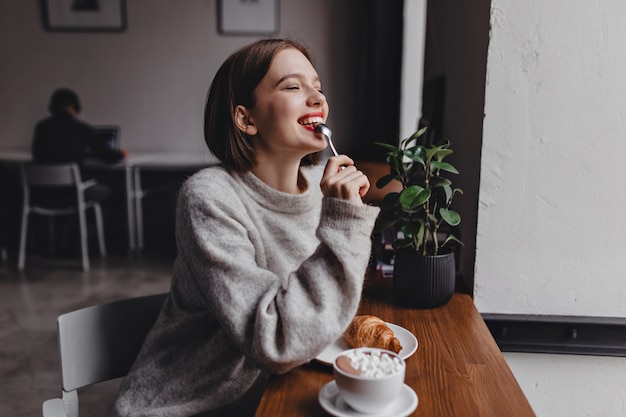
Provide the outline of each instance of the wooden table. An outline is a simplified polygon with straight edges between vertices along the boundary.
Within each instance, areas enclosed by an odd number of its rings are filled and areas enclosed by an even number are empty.
[[[388,284],[379,284],[384,280],[378,279],[378,283],[370,283],[364,292],[360,308],[360,314],[374,314],[389,322],[397,324],[409,330],[417,337],[419,345],[415,354],[408,359],[405,382],[417,393],[419,400],[418,407],[410,416],[435,417],[530,417],[535,415],[493,338],[469,296],[464,294],[455,294],[448,304],[440,308],[421,310],[400,307],[393,303],[391,292]],[[331,368],[314,361],[282,375],[272,376],[255,417],[297,416],[329,416],[318,403],[318,394],[322,387],[333,379]]]

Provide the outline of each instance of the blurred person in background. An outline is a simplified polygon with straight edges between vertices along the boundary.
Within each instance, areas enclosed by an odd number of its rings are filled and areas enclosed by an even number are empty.
[[[86,158],[94,158],[110,164],[116,163],[126,158],[126,151],[113,148],[98,140],[93,127],[87,123],[78,119],[81,109],[80,99],[75,92],[67,88],[61,88],[54,91],[50,99],[48,110],[51,115],[37,123],[35,127],[32,148],[33,161],[38,164],[58,164],[75,162],[82,166]],[[103,201],[110,197],[111,191],[108,187],[102,184],[97,184],[85,190],[85,200]]]

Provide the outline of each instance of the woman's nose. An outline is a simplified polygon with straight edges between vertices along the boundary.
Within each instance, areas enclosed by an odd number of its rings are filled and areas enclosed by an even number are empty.
[[[312,91],[310,95],[309,94],[308,103],[310,105],[321,105],[325,103],[326,102],[326,98],[324,94],[320,91],[316,89],[312,89]]]

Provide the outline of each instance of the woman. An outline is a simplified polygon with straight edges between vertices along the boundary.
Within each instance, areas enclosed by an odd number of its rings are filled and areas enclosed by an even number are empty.
[[[134,366],[122,384],[116,406],[117,416],[253,416],[269,374],[282,373],[309,361],[340,336],[356,312],[371,248],[370,234],[379,209],[362,204],[361,198],[369,189],[369,181],[345,154],[329,159],[325,167],[314,165],[327,145],[322,135],[314,130],[314,125],[327,120],[328,106],[306,48],[292,41],[274,39],[255,42],[234,53],[220,68],[211,85],[205,113],[205,139],[212,152],[222,161],[222,166],[204,169],[187,180],[179,194],[176,229],[178,250],[169,297]]]

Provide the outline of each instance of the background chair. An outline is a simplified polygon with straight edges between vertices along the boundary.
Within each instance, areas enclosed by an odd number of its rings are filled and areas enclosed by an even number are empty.
[[[103,228],[102,211],[99,203],[95,201],[85,201],[84,192],[87,188],[97,184],[94,180],[82,181],[79,166],[74,163],[66,164],[52,164],[48,165],[24,164],[20,166],[20,172],[23,189],[23,203],[19,253],[18,260],[18,270],[24,270],[29,215],[33,213],[46,216],[58,216],[78,213],[83,270],[88,271],[90,267],[87,237],[86,210],[93,207],[95,214],[100,255],[104,257],[106,253]],[[50,199],[52,201],[31,203],[31,191],[32,187],[58,189],[74,187],[76,196],[75,201],[59,207],[58,198]]]
[[[156,320],[167,295],[164,293],[119,301],[86,308],[61,315],[57,319],[62,381],[62,398],[46,400],[43,404],[43,417],[79,417],[79,411],[77,390],[86,386],[125,376],[132,365],[148,332]]]

